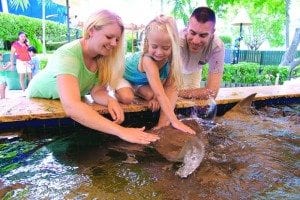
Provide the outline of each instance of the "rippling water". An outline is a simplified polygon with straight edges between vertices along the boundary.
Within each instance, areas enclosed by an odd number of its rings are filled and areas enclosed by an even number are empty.
[[[179,163],[172,163],[167,161],[151,148],[141,151],[137,149],[131,149],[139,163],[135,164],[123,163],[127,156],[122,148],[116,148],[112,145],[120,140],[116,138],[98,134],[82,127],[70,128],[64,128],[62,133],[57,129],[45,130],[25,130],[16,135],[15,133],[5,135],[17,136],[0,140],[0,198],[9,199],[205,199],[299,199],[300,193],[300,160],[300,126],[299,105],[262,108],[252,115],[238,115],[231,118],[225,118],[219,117],[213,124],[209,124],[207,137],[208,141],[205,159],[197,170],[186,179],[182,179],[175,175],[175,171],[179,168]],[[208,126],[206,122],[200,120],[203,126]]]

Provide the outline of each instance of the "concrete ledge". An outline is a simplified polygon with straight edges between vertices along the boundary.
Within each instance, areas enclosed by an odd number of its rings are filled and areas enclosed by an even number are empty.
[[[59,100],[51,100],[34,98],[30,99],[21,96],[21,91],[9,91],[8,98],[0,100],[0,122],[9,122],[24,121],[38,119],[45,119],[66,118],[67,116],[63,110]],[[217,104],[226,104],[235,103],[253,93],[257,93],[255,100],[267,100],[281,98],[300,98],[300,82],[299,84],[291,85],[264,86],[248,87],[221,88],[216,99]],[[177,102],[176,108],[187,108],[195,106],[204,106],[208,104],[208,101],[204,100],[186,99],[180,98]],[[148,110],[146,102],[140,99],[136,99],[134,103],[129,105],[122,105],[125,112],[139,112]],[[82,99],[95,110],[102,114],[108,113],[107,108],[103,106],[93,103],[89,97]]]

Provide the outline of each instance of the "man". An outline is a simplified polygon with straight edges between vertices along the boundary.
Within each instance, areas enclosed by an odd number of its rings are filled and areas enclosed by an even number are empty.
[[[198,7],[193,12],[189,20],[188,27],[181,32],[181,53],[183,65],[182,71],[183,75],[183,90],[179,91],[179,96],[185,98],[197,98],[201,99],[216,98],[222,79],[224,64],[224,56],[225,52],[223,43],[214,33],[216,20],[214,11],[207,7]],[[204,88],[200,88],[202,68],[207,62],[209,66],[209,71],[207,84]]]

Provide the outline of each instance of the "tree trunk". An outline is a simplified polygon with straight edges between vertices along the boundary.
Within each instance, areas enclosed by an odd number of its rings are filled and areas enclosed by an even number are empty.
[[[286,35],[285,33],[286,37],[286,48],[290,47],[289,46],[289,36],[290,32],[289,34],[290,22],[289,10],[290,4],[290,0],[286,0]]]
[[[300,42],[300,28],[296,28],[294,36],[292,42],[290,46],[285,53],[280,64],[282,66],[291,66],[291,62],[292,64],[294,60],[296,55],[296,51],[298,46]]]

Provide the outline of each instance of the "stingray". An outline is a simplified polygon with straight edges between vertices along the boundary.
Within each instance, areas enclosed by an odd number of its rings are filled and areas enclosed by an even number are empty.
[[[160,140],[154,143],[154,148],[164,157],[168,160],[172,162],[182,162],[181,167],[176,171],[176,175],[180,176],[181,178],[185,178],[194,172],[198,168],[202,161],[205,156],[205,148],[208,143],[208,134],[212,135],[211,131],[204,130],[200,123],[198,119],[188,118],[190,119],[183,119],[182,122],[191,127],[196,133],[196,135],[190,135],[182,132],[170,126],[162,128],[156,132],[160,136]],[[239,112],[244,114],[242,115],[251,115],[253,111],[251,107],[252,102],[255,97],[256,93],[250,95],[235,105],[230,111],[226,112],[224,116],[215,120],[218,121],[233,118],[240,116]],[[217,159],[211,157],[209,158],[206,159]]]
[[[196,120],[192,119],[185,119],[181,121],[192,128],[196,133],[196,135],[192,135],[188,134],[176,129],[171,126],[166,127],[153,131],[160,136],[160,139],[153,144],[153,146],[156,150],[159,153],[170,162],[181,162],[182,164],[178,170],[176,171],[176,175],[180,176],[181,178],[185,178],[198,168],[204,157],[205,153],[205,145],[207,144],[206,133]]]
[[[214,135],[210,130],[216,130],[217,128],[209,130],[205,130],[205,129],[201,124],[198,118],[187,118],[180,120],[184,123],[193,129],[197,134],[195,135],[188,134],[176,129],[171,126],[164,127],[157,130],[152,130],[149,132],[155,133],[159,135],[160,139],[149,146],[155,149],[158,153],[170,162],[181,163],[181,165],[175,173],[177,175],[182,178],[186,178],[196,170],[200,165],[203,159],[210,159],[219,162],[223,162],[224,158],[217,158],[211,155],[206,155],[206,147],[209,142],[208,135],[211,135],[214,140],[222,139],[223,136]],[[253,100],[256,94],[256,93],[250,95],[235,105],[230,111],[226,112],[223,117],[219,117],[216,121],[227,120],[231,118],[241,117],[240,113],[243,113],[243,115],[250,115],[252,112],[250,108]],[[121,142],[110,147],[110,149],[116,150],[122,152],[126,152],[128,158],[123,162],[128,163],[135,163],[139,162],[135,159],[134,155],[142,153],[145,147],[144,145],[130,144],[125,142]],[[216,141],[215,141],[217,143],[221,143]]]

